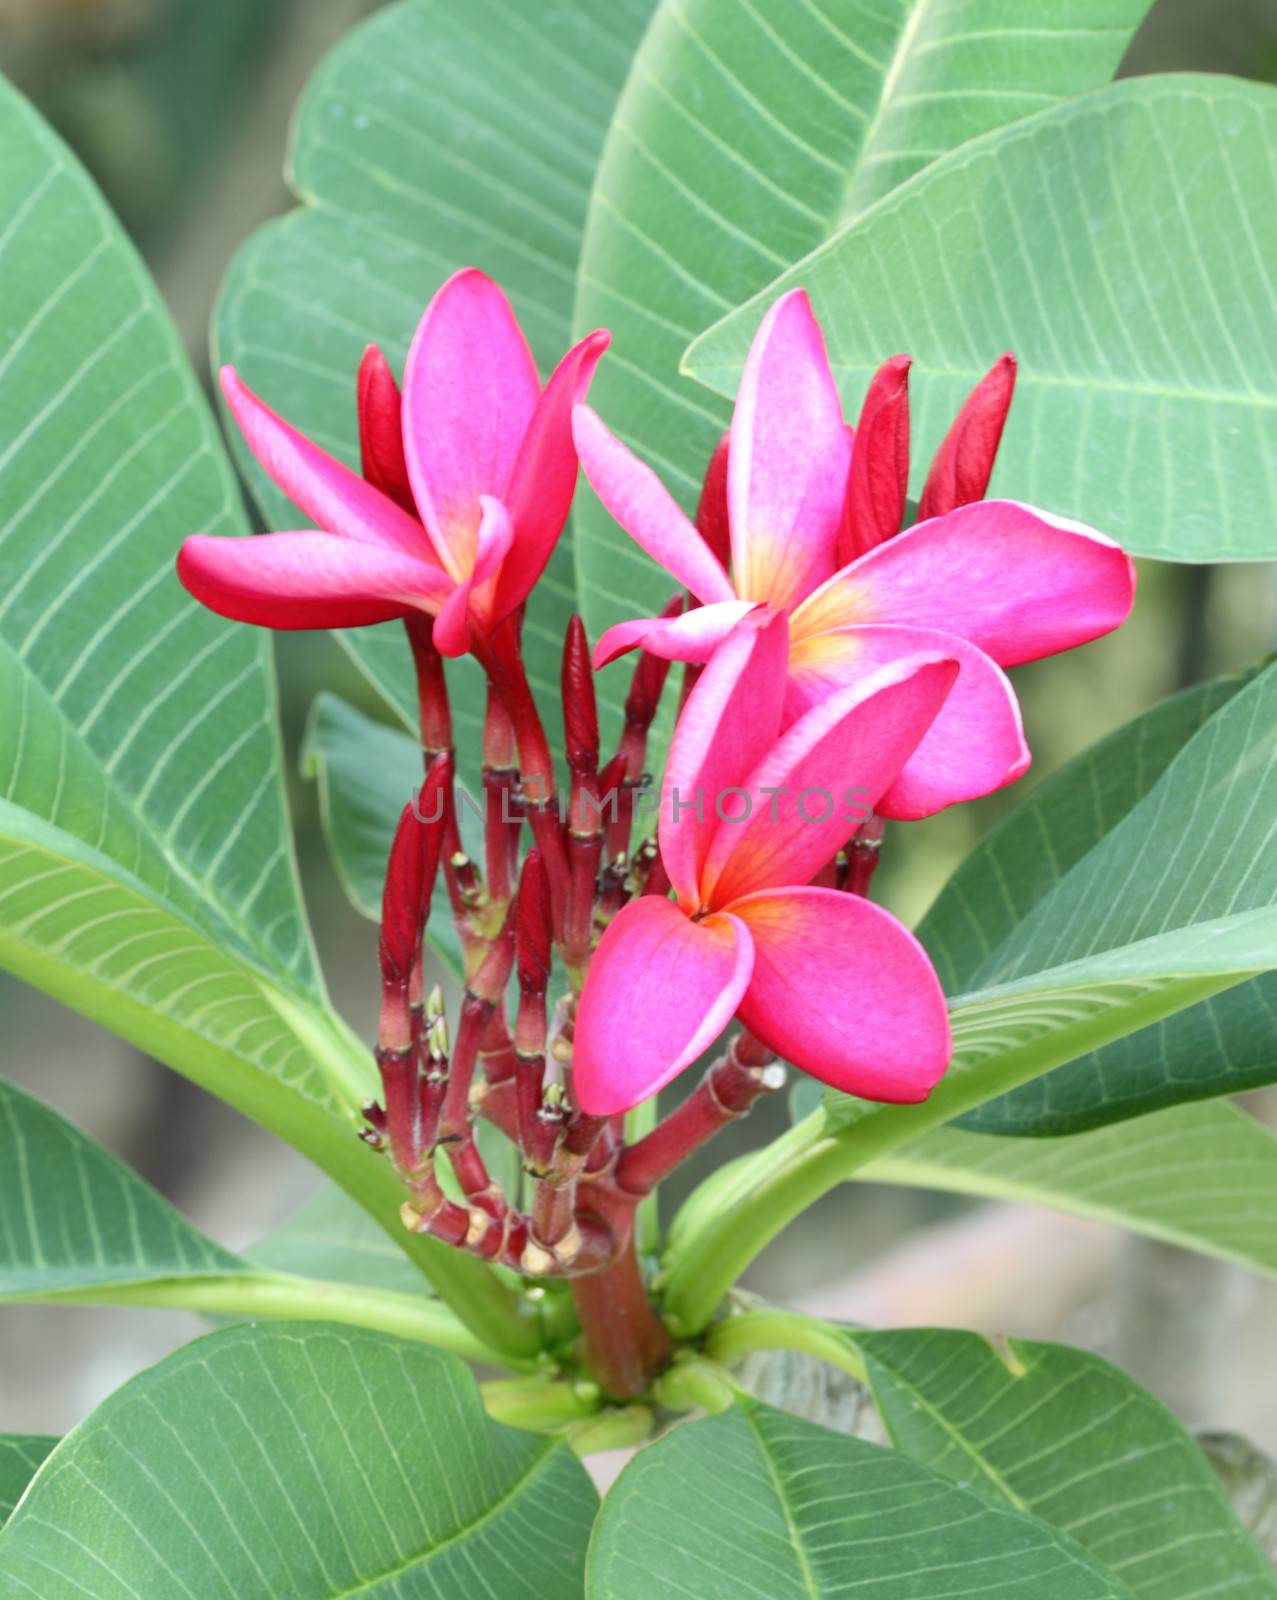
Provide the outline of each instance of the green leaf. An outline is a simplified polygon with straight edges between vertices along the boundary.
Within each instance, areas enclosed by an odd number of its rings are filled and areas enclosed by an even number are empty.
[[[217,358],[234,363],[267,400],[318,442],[353,464],[358,460],[354,376],[365,344],[376,341],[398,368],[427,300],[453,270],[474,263],[499,281],[509,293],[544,375],[567,348],[580,237],[595,162],[631,53],[652,9],[652,0],[581,0],[569,7],[533,0],[403,0],[352,31],[320,65],[295,115],[287,171],[303,208],[255,233],[233,262],[216,314]],[[530,605],[526,634],[529,673],[546,715],[558,705],[559,650],[576,591],[566,535]],[[337,635],[410,729],[417,723],[412,667],[398,624]],[[461,769],[474,777],[481,742],[482,674],[467,660],[451,676]],[[266,521],[277,529],[295,526],[297,516],[234,438],[235,446]]]
[[[565,1444],[504,1428],[485,1419],[476,1385],[456,1359],[384,1335],[301,1324],[229,1328],[189,1345],[118,1390],[53,1451],[0,1536],[0,1574],[7,1592],[56,1600],[130,1595],[133,1600],[171,1600],[179,1594],[215,1600],[272,1595],[318,1600],[340,1595],[486,1594],[493,1600],[578,1600],[595,1496],[586,1474]]]
[[[132,1171],[54,1112],[11,1084],[0,1083],[0,1299],[53,1298],[62,1294],[165,1279],[209,1276],[251,1271],[247,1264],[203,1235]]]
[[[332,693],[319,694],[309,717],[301,754],[302,774],[318,783],[322,826],[335,871],[354,908],[371,921],[380,922],[383,883],[393,834],[404,805],[420,787],[422,770],[419,744],[404,733],[373,720]],[[436,884],[428,933],[431,944],[457,978],[464,964],[442,873]],[[457,801],[463,845],[478,861],[484,859],[480,805],[462,784]]]
[[[0,1301],[84,1302],[182,1308],[231,1317],[314,1317],[402,1334],[493,1365],[523,1365],[519,1351],[507,1354],[475,1336],[451,1309],[430,1298],[420,1270],[433,1264],[429,1255],[416,1266],[404,1252],[413,1248],[406,1232],[402,1249],[364,1212],[332,1185],[324,1189],[303,1218],[245,1259],[223,1249],[192,1226],[140,1177],[50,1109],[0,1079]]]
[[[1166,1408],[1127,1376],[1092,1353],[1011,1338],[1001,1355],[979,1334],[934,1330],[855,1333],[877,1404],[897,1449],[999,1504],[1036,1515],[1068,1536],[1122,1580],[1132,1595],[1155,1600],[1193,1600],[1225,1591],[1241,1600],[1273,1600],[1277,1595],[1277,1574],[1233,1514],[1229,1501],[1201,1450]]]
[[[269,1271],[419,1296],[427,1287],[419,1271],[384,1230],[335,1185],[324,1183],[280,1226],[247,1251],[250,1262]]]
[[[1255,675],[1248,673],[1211,681],[1176,695],[1114,733],[1047,780],[981,842],[947,884],[918,930],[948,990],[960,992],[997,948],[1014,937],[1018,922],[1142,799],[1193,734]],[[1176,1100],[1239,1091],[1277,1077],[1272,1021],[1277,1011],[1277,979],[1269,974],[1104,1048],[971,1113],[963,1125],[985,1132],[1016,1134],[1071,1133]]]
[[[992,1199],[1021,1201],[1095,1219],[1223,1259],[1277,1277],[1277,1140],[1273,1132],[1229,1103],[1209,1102],[1161,1111],[1125,1124],[1053,1141],[995,1137],[944,1126],[871,1162],[854,1175],[865,1182],[905,1184]]]
[[[293,1005],[251,966],[213,942],[119,867],[38,818],[0,801],[0,963],[188,1076],[287,1139],[319,1165],[372,1215],[456,1308],[483,1343],[521,1358],[537,1348],[536,1327],[519,1315],[511,1293],[483,1264],[399,1226],[402,1189],[388,1162],[364,1147],[340,1109],[316,1060],[325,1050],[332,1061],[329,1072],[362,1070],[363,1055],[332,1024],[303,1011],[300,1032]],[[163,1303],[176,1303],[170,1282]],[[324,1312],[339,1315],[340,1300]]]
[[[35,1435],[0,1435],[0,1529],[4,1525],[40,1464],[58,1442],[57,1436]]]
[[[0,796],[41,816],[116,863],[214,939],[300,995],[319,997],[320,985],[299,896],[282,786],[274,679],[265,636],[217,619],[189,597],[177,582],[173,560],[185,534],[244,534],[235,484],[214,426],[161,302],[132,247],[77,162],[15,91],[0,83],[0,214],[6,218],[0,273],[5,335],[0,458],[7,512],[0,526],[0,558],[8,575],[0,605]]]
[[[743,1398],[731,1410],[707,1419],[682,1424],[639,1452],[604,1500],[590,1548],[587,1588],[591,1600],[650,1600],[658,1594],[696,1595],[696,1600],[737,1600],[745,1594],[780,1600],[821,1600],[856,1589],[917,1600],[998,1592],[1034,1594],[1038,1600],[1127,1600],[1129,1592],[1079,1548],[1033,1517],[997,1505],[902,1456]]]
[[[1109,80],[1148,0],[1061,0],[1049,8],[1016,8],[1000,0],[816,0],[777,0],[733,6],[714,0],[662,0],[635,59],[600,162],[583,248],[575,327],[611,326],[615,341],[592,386],[592,401],[610,426],[653,465],[685,508],[693,507],[708,458],[729,417],[729,407],[679,372],[684,349],[693,337],[830,237],[835,228],[926,162],[978,134]],[[577,560],[585,618],[593,634],[622,618],[659,608],[677,585],[639,551],[584,489],[577,499]],[[873,365],[911,342],[884,334]],[[624,692],[625,673],[619,668],[601,680],[614,697]]]
[[[1274,304],[1272,262],[1277,253],[1277,175],[1267,156],[1277,132],[1277,93],[1270,87],[1216,77],[1173,76],[1127,80],[973,140],[912,178],[701,336],[686,354],[686,370],[723,393],[733,393],[752,333],[766,307],[784,287],[801,284],[812,295],[846,404],[855,413],[870,375],[886,354],[905,348],[917,357],[915,460],[920,474],[965,393],[1003,348],[1014,348],[1022,366],[993,490],[1096,524],[1136,553],[1193,562],[1277,555],[1274,504],[1273,454],[1277,441],[1277,363],[1268,333]]]

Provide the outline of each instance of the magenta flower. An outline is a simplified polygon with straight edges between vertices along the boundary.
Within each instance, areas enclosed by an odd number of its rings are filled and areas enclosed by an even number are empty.
[[[609,926],[594,954],[578,1007],[573,1058],[573,1091],[588,1114],[621,1112],[654,1094],[706,1050],[734,1015],[777,1054],[838,1089],[885,1102],[923,1100],[949,1063],[951,1040],[941,987],[921,945],[894,917],[862,897],[810,884],[890,786],[937,716],[958,675],[957,662],[934,651],[900,656],[826,697],[781,734],[786,687],[787,627],[784,615],[758,607],[722,641],[679,717],[662,790],[658,842],[676,900],[649,894],[627,904]]]
[[[543,390],[524,336],[503,291],[474,268],[451,276],[432,299],[418,326],[407,360],[402,401],[381,353],[370,349],[360,367],[358,393],[364,477],[349,469],[283,420],[244,385],[230,366],[221,372],[224,396],[252,451],[275,483],[316,525],[316,530],[276,533],[249,540],[197,536],[186,539],[177,560],[180,580],[200,602],[233,619],[280,629],[363,626],[422,611],[435,616],[434,642],[445,655],[465,654],[473,635],[486,636],[522,603],[544,569],[566,519],[575,487],[577,463],[571,435],[571,407],[583,397],[610,336],[602,330],[588,335],[562,358]]]
[[[962,504],[884,540],[889,524],[849,540],[848,517],[872,523],[902,502],[898,408],[889,387],[875,399],[875,414],[886,407],[878,449],[890,451],[875,473],[852,472],[853,448],[820,331],[805,293],[794,289],[769,308],[748,354],[731,426],[725,474],[732,577],[654,474],[611,435],[591,408],[577,406],[572,424],[582,467],[613,518],[703,604],[674,619],[635,619],[607,630],[595,652],[599,666],[636,645],[673,659],[703,663],[753,605],[765,602],[789,613],[791,639],[786,718],[791,721],[853,678],[920,651],[957,659],[961,675],[942,712],[877,807],[885,817],[915,818],[995,790],[1019,777],[1030,764],[1016,697],[1002,669],[1080,645],[1117,627],[1129,613],[1134,593],[1133,565],[1116,544],[1092,529],[1005,499]],[[991,464],[1015,369],[1002,362],[964,411],[927,484],[930,504],[952,506],[962,497],[962,438],[976,436]],[[847,553],[880,539],[844,565],[838,560],[840,533]]]

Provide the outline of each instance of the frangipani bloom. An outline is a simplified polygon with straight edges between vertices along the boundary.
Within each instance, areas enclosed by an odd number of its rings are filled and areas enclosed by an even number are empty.
[[[364,474],[363,478],[290,426],[246,387],[230,366],[221,373],[226,401],[256,458],[277,485],[317,527],[245,540],[199,536],[186,539],[178,559],[179,578],[205,606],[238,620],[281,629],[362,626],[421,611],[435,616],[434,643],[446,655],[461,655],[521,604],[544,569],[567,517],[578,468],[571,435],[571,407],[583,397],[610,336],[598,330],[565,354],[544,388],[512,309],[502,291],[478,270],[466,268],[449,279],[429,302],[407,356],[402,403],[381,352],[370,349],[360,367],[358,390]]]
[[[1091,529],[1004,499],[965,504],[889,538],[839,567],[837,554],[854,451],[820,332],[805,292],[794,289],[769,308],[745,364],[731,426],[725,471],[731,576],[652,471],[636,459],[585,405],[574,412],[574,433],[583,469],[611,515],[702,604],[673,620],[639,619],[608,629],[595,650],[599,666],[635,645],[676,660],[704,662],[751,607],[764,602],[788,612],[791,638],[786,719],[797,717],[838,686],[903,656],[937,651],[960,662],[959,680],[934,725],[877,806],[884,817],[914,818],[1001,787],[1019,777],[1030,763],[1016,697],[1002,669],[1080,645],[1117,627],[1129,613],[1134,593],[1133,565],[1117,545]]]
[[[613,919],[594,954],[578,1007],[573,1054],[573,1089],[585,1111],[602,1116],[625,1110],[653,1094],[706,1050],[734,1015],[772,1050],[802,1069],[844,1091],[883,1101],[912,1102],[925,1098],[949,1062],[951,1041],[943,995],[927,956],[913,936],[888,913],[862,897],[810,885],[889,786],[934,721],[956,679],[958,663],[935,652],[902,656],[840,688],[781,732],[786,686],[787,629],[783,615],[760,608],[750,613],[719,646],[679,718],[660,798],[659,844],[676,900],[649,894],[631,902]]]

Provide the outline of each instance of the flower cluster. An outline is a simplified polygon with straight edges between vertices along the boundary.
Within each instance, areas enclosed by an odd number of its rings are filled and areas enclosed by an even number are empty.
[[[425,783],[401,817],[388,864],[381,934],[380,1103],[366,1108],[365,1139],[391,1156],[406,1183],[408,1226],[529,1273],[582,1279],[625,1258],[636,1201],[702,1142],[782,1079],[776,1056],[844,1091],[884,1102],[925,1099],[952,1053],[944,997],[922,946],[866,894],[885,819],[915,819],[1014,782],[1030,761],[1006,668],[1079,645],[1118,626],[1133,603],[1133,567],[1116,544],[1091,529],[985,493],[1014,386],[1015,362],[1005,355],[968,399],[929,470],[914,524],[907,528],[908,358],[890,359],[872,381],[855,431],[845,422],[820,328],[801,290],[770,308],[750,349],[729,431],[711,457],[695,522],[584,402],[609,336],[596,331],[566,353],[543,388],[512,309],[496,285],[470,269],[451,277],[428,306],[409,349],[401,394],[384,356],[370,347],[356,377],[361,474],[302,436],[226,369],[224,396],[257,460],[315,527],[243,540],[188,538],[177,567],[189,591],[222,615],[273,628],[348,627],[404,619],[417,668]],[[522,663],[523,608],[568,517],[579,462],[611,516],[672,576],[681,592],[661,616],[619,622],[590,650],[580,619],[571,620],[563,652],[566,802],[556,799],[556,764]],[[483,744],[484,861],[461,851],[445,658],[471,652],[490,683]],[[453,1037],[439,992],[424,994],[423,936],[438,873],[443,872],[465,960],[465,991]],[[682,695],[653,837],[632,841],[649,735],[672,661],[683,663]],[[743,1027],[691,1096],[645,1136],[627,1144],[624,1117],[705,1053],[735,1017]],[[518,1211],[489,1176],[473,1133],[477,1111],[516,1141],[532,1181],[530,1207]],[[593,674],[638,648],[619,748],[603,759]],[[568,991],[550,1007],[555,954]]]

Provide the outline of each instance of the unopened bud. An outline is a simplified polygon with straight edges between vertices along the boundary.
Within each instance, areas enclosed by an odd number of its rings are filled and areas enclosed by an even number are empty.
[[[933,460],[919,504],[918,521],[946,514],[958,507],[981,499],[986,492],[1013,394],[1017,368],[1013,354],[1005,353],[970,393]]]
[[[440,1015],[431,1022],[427,1032],[427,1049],[430,1060],[433,1064],[446,1063],[449,1055],[449,1034],[446,1018]]]
[[[899,354],[883,364],[870,382],[856,431],[843,515],[838,538],[838,562],[842,566],[899,532],[905,514],[909,465],[909,413],[908,374],[912,358]]]
[[[706,545],[726,570],[731,563],[731,549],[727,486],[728,455],[730,435],[725,432],[714,449],[707,467],[696,512],[695,525]]]
[[[365,350],[359,366],[357,382],[357,407],[363,477],[414,516],[418,514],[411,488],[402,439],[400,392],[385,357],[376,345],[369,345]]]
[[[520,989],[542,994],[547,986],[551,967],[552,921],[548,880],[540,853],[533,848],[525,859],[520,879],[517,901],[517,963]]]
[[[418,820],[414,804],[411,800],[402,810],[391,847],[384,886],[379,946],[379,959],[384,984],[406,987],[411,974],[422,930],[424,895],[424,878],[427,856],[427,827]]]
[[[593,670],[588,639],[581,617],[575,614],[569,620],[565,636],[561,677],[567,762],[573,773],[596,774],[599,758],[599,730]]]
[[[425,1015],[427,1024],[431,1025],[445,1016],[445,1008],[443,992],[441,986],[437,984],[432,987],[426,998],[425,1005]]]

